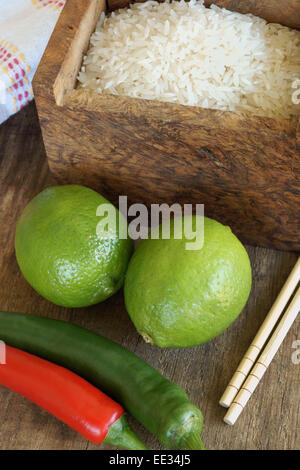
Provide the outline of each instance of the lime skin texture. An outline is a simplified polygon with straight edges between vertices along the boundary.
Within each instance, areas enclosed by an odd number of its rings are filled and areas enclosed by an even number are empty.
[[[126,308],[137,330],[143,337],[145,341],[161,347],[181,348],[195,346],[210,340],[224,331],[238,316],[246,304],[251,288],[252,278],[249,257],[244,247],[229,227],[209,218],[204,217],[204,244],[201,250],[186,250],[186,239],[175,239],[171,224],[171,239],[166,239],[160,238],[142,240],[130,261],[124,286]],[[197,221],[193,219],[193,226]],[[194,218],[199,216],[188,216]]]
[[[17,224],[15,239],[15,248],[18,264],[25,278],[38,293],[55,304],[66,307],[83,307],[99,303],[111,296],[120,289],[123,284],[127,267],[133,248],[132,239],[118,239],[118,218],[124,216],[115,208],[117,220],[117,237],[113,238],[103,237],[97,233],[96,229],[101,218],[95,214],[100,204],[109,204],[113,207],[106,199],[91,189],[77,185],[66,185],[47,188],[35,197],[25,208]]]

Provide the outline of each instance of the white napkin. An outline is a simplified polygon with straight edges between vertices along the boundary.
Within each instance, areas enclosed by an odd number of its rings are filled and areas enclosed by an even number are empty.
[[[0,124],[10,116],[24,107],[33,97],[32,87],[31,82],[58,18],[67,0],[0,0]]]

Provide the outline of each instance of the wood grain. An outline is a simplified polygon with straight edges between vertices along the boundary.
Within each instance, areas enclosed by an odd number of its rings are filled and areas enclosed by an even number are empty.
[[[106,4],[105,0],[92,0],[86,5],[81,1],[74,2],[71,9],[65,10],[67,14],[62,17],[63,20],[68,19],[67,24],[63,24],[64,30],[72,33],[76,24],[76,33],[74,36],[71,34],[72,41],[67,50],[66,55],[62,54],[61,57],[62,64],[56,77],[53,88],[56,104],[61,105],[63,104],[64,95],[69,91],[74,89],[76,84],[77,78],[82,62],[82,57],[87,50],[89,45],[89,41],[91,33],[95,28],[101,14],[106,8]],[[54,59],[54,63],[60,62],[56,52]],[[59,49],[60,53],[64,53],[65,49],[60,47]],[[80,18],[80,23],[75,23],[78,18]]]
[[[251,13],[254,15],[261,17],[272,23],[277,23],[297,29],[300,29],[300,4],[299,0],[284,0],[284,8],[282,0],[205,0],[205,5],[208,6],[214,4],[220,7],[244,14]],[[124,0],[107,0],[107,3],[110,10],[114,10],[128,6],[129,3],[135,3],[134,1]],[[140,4],[143,0],[139,0]]]
[[[256,245],[291,250],[300,250],[298,213],[300,198],[299,192],[300,152],[296,144],[297,121],[271,119],[160,102],[96,94],[86,91],[72,90],[74,83],[74,69],[79,69],[84,47],[93,29],[96,14],[103,6],[101,0],[68,0],[34,79],[34,90],[50,168],[59,181],[86,184],[98,190],[114,201],[118,194],[128,195],[130,202],[159,203],[205,203],[206,214],[230,225],[243,241]],[[73,49],[80,44],[77,60]],[[56,101],[63,105],[57,107]]]
[[[156,367],[166,376],[186,389],[191,398],[203,411],[206,423],[203,435],[204,441],[208,449],[300,449],[300,430],[299,426],[300,412],[299,396],[300,364],[294,365],[291,359],[293,342],[299,338],[299,319],[291,330],[239,421],[234,427],[228,427],[222,421],[225,411],[218,405],[218,401],[233,373],[281,288],[297,258],[296,254],[251,247],[247,247],[253,270],[253,286],[249,302],[237,321],[225,332],[213,341],[199,347],[181,350],[164,350],[145,344],[137,334],[125,310],[122,292],[102,304],[84,309],[65,309],[53,305],[39,296],[24,280],[17,265],[13,247],[16,222],[26,204],[43,188],[55,183],[49,172],[35,108],[32,104],[0,127],[0,197],[1,201],[0,216],[0,309],[30,313],[70,321],[98,332],[122,344]],[[34,405],[0,386],[0,449],[99,449]],[[133,420],[134,427],[151,449],[159,449],[158,441]]]

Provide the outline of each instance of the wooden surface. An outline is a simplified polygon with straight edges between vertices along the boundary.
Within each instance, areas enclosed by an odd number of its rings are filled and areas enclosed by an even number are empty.
[[[297,29],[300,29],[300,0],[284,0],[284,8],[283,5],[283,0],[205,0],[205,4],[208,6],[214,4],[222,8],[224,8],[244,14],[249,13],[259,16],[267,20],[268,22],[277,23]],[[135,3],[128,0],[107,0],[107,3],[110,9],[113,10],[126,7],[130,3]],[[140,2],[144,0],[137,0]]]
[[[37,71],[33,85],[48,158],[51,170],[62,183],[72,182],[87,184],[114,201],[116,194],[126,194],[131,202],[158,203],[205,203],[207,215],[231,226],[243,241],[256,245],[291,250],[300,250],[299,221],[296,216],[300,203],[299,187],[300,177],[300,149],[296,145],[297,122],[272,119],[161,102],[108,95],[101,95],[83,90],[73,90],[75,71],[79,70],[83,51],[94,25],[95,11],[101,9],[101,0],[68,0]],[[56,101],[65,104],[58,107]],[[78,51],[77,61],[74,51]]]
[[[0,309],[38,314],[49,317],[68,320],[96,331],[124,345],[157,368],[166,376],[185,388],[194,403],[202,409],[205,419],[204,441],[208,449],[300,449],[300,411],[299,398],[300,364],[294,365],[291,359],[293,342],[300,337],[300,319],[295,323],[244,412],[234,427],[229,427],[222,422],[225,410],[217,404],[240,360],[253,338],[297,258],[294,253],[274,251],[260,248],[247,247],[253,268],[253,289],[247,306],[239,318],[227,331],[211,342],[195,348],[180,350],[164,350],[145,344],[137,334],[124,308],[122,293],[97,306],[85,309],[64,309],[53,305],[39,296],[24,280],[18,268],[15,257],[13,243],[16,222],[24,207],[41,189],[55,183],[49,174],[35,108],[32,104],[0,127],[0,251]],[[0,386],[0,449],[93,449],[100,448],[89,443],[52,417],[24,399]],[[134,426],[152,449],[159,449],[157,440],[133,421]]]

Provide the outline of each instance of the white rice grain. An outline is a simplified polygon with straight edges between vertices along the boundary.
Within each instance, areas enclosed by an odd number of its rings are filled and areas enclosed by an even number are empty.
[[[102,13],[95,32],[91,38],[90,46],[78,78],[81,86],[97,92],[129,96],[137,98],[175,102],[186,105],[248,113],[281,119],[300,116],[300,106],[292,103],[293,83],[300,75],[300,32],[275,24],[270,24],[258,17],[231,12],[213,5],[209,8],[204,7],[203,0],[192,0],[188,2],[182,1],[159,3],[152,1],[132,4],[129,8],[118,10],[107,16]]]

